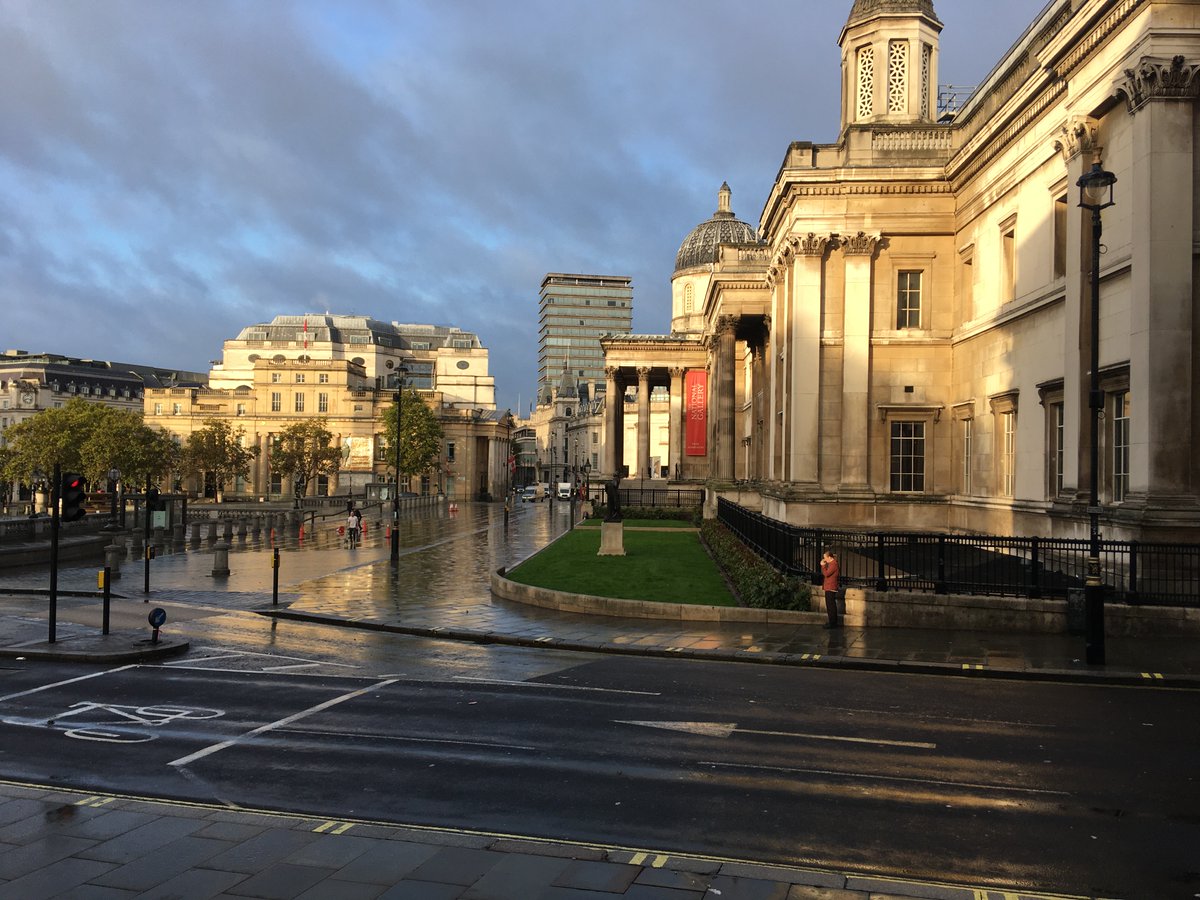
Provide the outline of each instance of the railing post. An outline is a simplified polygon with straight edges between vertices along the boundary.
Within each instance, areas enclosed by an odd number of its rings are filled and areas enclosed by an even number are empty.
[[[1128,548],[1129,559],[1128,563],[1129,579],[1129,586],[1127,598],[1128,603],[1137,603],[1139,593],[1138,586],[1138,566],[1137,562],[1139,546],[1138,541],[1132,541],[1128,543]]]
[[[1040,583],[1041,568],[1040,557],[1040,541],[1038,537],[1034,536],[1031,540],[1030,560],[1031,564],[1031,582],[1028,596],[1032,599],[1039,599],[1042,597]]]
[[[945,576],[945,564],[946,534],[939,534],[937,537],[937,548],[935,594],[942,595],[947,594],[947,588]]]
[[[885,572],[884,549],[884,534],[881,532],[876,535],[877,551],[877,573],[876,590],[882,592],[886,592],[888,588]]]

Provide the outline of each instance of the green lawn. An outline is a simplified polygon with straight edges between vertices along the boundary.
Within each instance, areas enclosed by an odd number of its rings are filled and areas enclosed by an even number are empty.
[[[649,532],[624,530],[625,557],[598,556],[600,537],[599,528],[576,528],[508,573],[507,577],[515,582],[567,592],[615,598],[719,606],[737,606],[714,562],[708,557],[695,532]]]

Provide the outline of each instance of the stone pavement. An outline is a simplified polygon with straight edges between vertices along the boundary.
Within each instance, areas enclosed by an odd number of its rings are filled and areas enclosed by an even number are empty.
[[[767,867],[747,861],[677,857],[644,848],[562,845],[507,836],[353,821],[330,822],[258,811],[242,811],[0,782],[0,896],[18,898],[231,897],[580,898],[584,897],[825,899],[934,898],[982,900],[1047,896],[981,887],[897,882],[858,873]],[[392,565],[382,528],[372,528],[361,548],[345,549],[332,528],[297,539],[280,537],[279,604],[273,603],[270,539],[234,543],[228,577],[213,578],[211,547],[194,546],[166,552],[151,562],[151,593],[144,596],[142,559],[127,562],[114,587],[118,604],[146,600],[142,608],[246,610],[318,622],[439,638],[607,652],[937,673],[966,677],[1036,678],[1200,687],[1200,655],[1189,640],[1109,639],[1107,666],[1086,666],[1081,637],[890,629],[825,631],[818,626],[659,622],[642,619],[605,619],[531,608],[491,598],[486,576],[501,566],[510,567],[550,541],[570,524],[563,506],[517,506],[506,529],[498,506],[464,504],[457,516],[436,512],[402,523],[401,559]],[[64,622],[54,645],[46,642],[45,571],[0,573],[0,656],[126,661],[124,655],[186,651],[186,641],[166,629],[163,646],[146,649],[149,630],[101,635],[98,630]],[[96,567],[75,566],[60,571],[60,604],[96,604]]]

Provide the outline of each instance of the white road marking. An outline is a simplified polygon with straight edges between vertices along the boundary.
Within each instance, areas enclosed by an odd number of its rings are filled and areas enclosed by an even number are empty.
[[[733,733],[788,737],[811,740],[858,743],[887,746],[905,747],[919,749],[936,749],[936,743],[907,741],[878,738],[869,738],[798,732],[788,732],[737,728],[736,723],[681,722],[616,720],[618,724],[626,724],[659,729],[680,731],[714,737],[728,738]]]
[[[757,770],[812,775],[924,784],[980,790],[1063,796],[1071,796],[1071,792],[994,784],[976,783],[875,774],[811,768],[762,765],[713,761],[699,761],[696,765],[713,767]]]
[[[661,696],[661,692],[654,692],[617,689],[535,682],[478,678],[467,676],[454,676],[454,681],[486,685],[507,686],[574,691],[609,693],[644,696]]]
[[[53,683],[0,697],[0,702],[3,702],[74,683],[105,675],[113,674],[137,667],[136,663],[127,665]]]
[[[458,745],[500,749],[513,749],[529,751],[534,751],[539,748],[533,746],[505,744],[500,743],[392,735],[363,733],[359,731],[353,732],[324,731],[308,729],[298,729],[286,728],[281,730],[286,733],[297,734],[305,734],[326,737],[344,737],[356,740],[369,739],[385,741]]]
[[[182,767],[233,746],[253,737],[285,726],[314,714],[370,692],[378,690],[396,683],[396,679],[388,679],[333,698],[284,718],[264,725],[250,731],[236,738],[220,742],[170,762],[168,765],[175,767]]]

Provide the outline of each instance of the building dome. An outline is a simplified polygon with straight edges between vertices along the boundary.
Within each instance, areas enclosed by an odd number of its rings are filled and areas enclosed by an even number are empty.
[[[735,217],[730,208],[731,191],[727,183],[723,183],[719,191],[718,209],[710,219],[697,226],[683,241],[677,254],[675,268],[676,272],[699,265],[717,262],[720,244],[754,243],[756,239],[755,231],[751,226]]]

